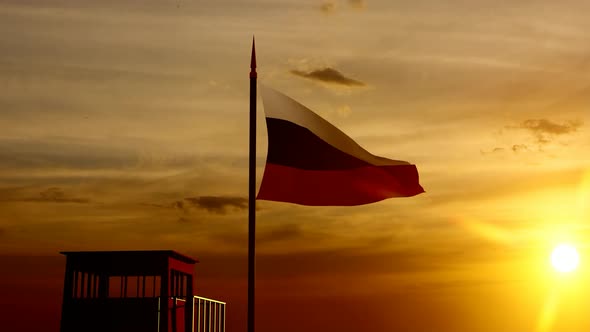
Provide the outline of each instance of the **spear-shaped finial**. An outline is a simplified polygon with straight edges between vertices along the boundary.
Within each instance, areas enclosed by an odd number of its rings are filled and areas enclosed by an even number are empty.
[[[253,35],[252,47],[251,60],[251,67],[250,78],[255,78],[257,77],[256,66],[256,62],[255,43],[255,39]]]

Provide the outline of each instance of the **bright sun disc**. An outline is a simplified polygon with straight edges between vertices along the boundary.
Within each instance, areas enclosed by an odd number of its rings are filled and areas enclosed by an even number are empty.
[[[551,256],[551,262],[554,268],[558,271],[564,273],[572,272],[578,267],[579,261],[579,255],[575,247],[571,245],[567,244],[560,244],[553,249]]]

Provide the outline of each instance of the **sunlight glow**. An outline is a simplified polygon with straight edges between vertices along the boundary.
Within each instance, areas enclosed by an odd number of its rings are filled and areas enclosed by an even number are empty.
[[[554,323],[557,310],[559,302],[559,296],[557,291],[553,290],[545,304],[542,310],[538,324],[537,331],[540,332],[546,332],[550,331]]]
[[[578,220],[583,221],[590,213],[590,169],[585,172],[583,179],[580,184],[579,189],[577,203]]]
[[[513,244],[515,240],[515,236],[514,232],[510,232],[505,229],[498,226],[494,224],[472,218],[461,218],[456,220],[458,223],[471,232],[480,236],[488,240],[493,242],[502,244],[509,245]]]
[[[551,256],[551,262],[554,268],[558,271],[562,273],[568,273],[574,271],[578,267],[579,263],[579,255],[575,247],[569,244],[560,244],[553,249]]]

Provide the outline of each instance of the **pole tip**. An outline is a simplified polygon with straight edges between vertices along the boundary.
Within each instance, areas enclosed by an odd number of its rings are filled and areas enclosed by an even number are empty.
[[[257,77],[256,68],[256,62],[255,43],[255,38],[253,35],[252,43],[251,62],[251,68],[250,77],[253,78]]]

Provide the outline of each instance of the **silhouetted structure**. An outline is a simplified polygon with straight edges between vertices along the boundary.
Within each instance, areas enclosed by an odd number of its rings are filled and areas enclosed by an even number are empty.
[[[194,277],[193,273],[196,260],[171,250],[159,251],[102,251],[62,252],[66,258],[61,324],[60,332],[128,332],[132,331],[159,332],[177,332],[202,331],[225,332],[225,303],[195,296],[193,292]]]

